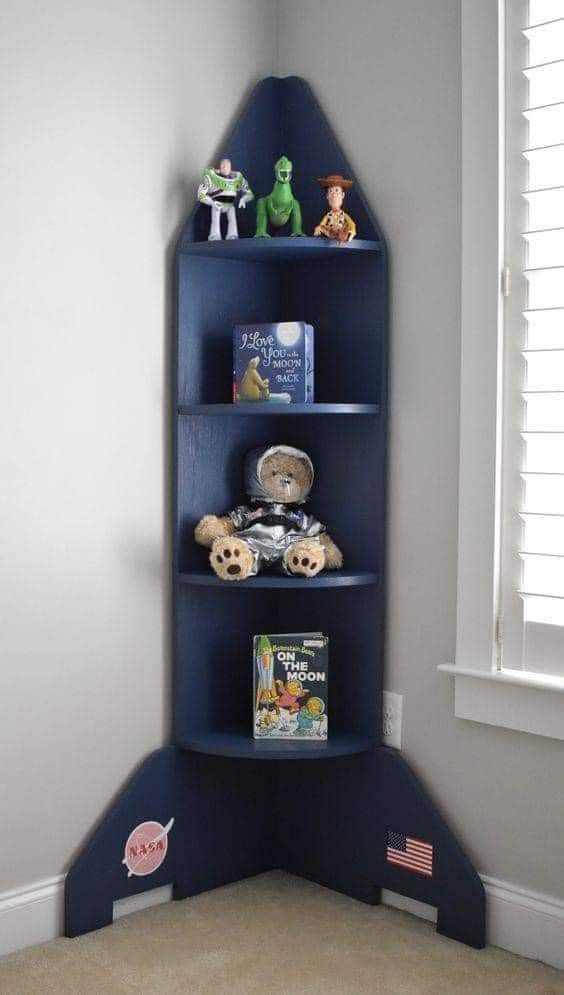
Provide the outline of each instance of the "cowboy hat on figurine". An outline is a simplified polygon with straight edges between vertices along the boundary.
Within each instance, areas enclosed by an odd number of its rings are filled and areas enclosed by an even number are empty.
[[[324,216],[314,230],[314,236],[321,236],[341,242],[348,242],[356,236],[356,225],[352,218],[344,211],[342,206],[345,198],[345,192],[352,187],[353,181],[345,178],[338,174],[332,174],[317,179],[318,184],[326,190],[327,201],[330,209]]]

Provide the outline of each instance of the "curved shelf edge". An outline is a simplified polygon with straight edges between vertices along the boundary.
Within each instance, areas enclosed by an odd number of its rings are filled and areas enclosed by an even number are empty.
[[[254,740],[249,733],[235,729],[218,732],[211,732],[176,743],[181,749],[205,754],[240,758],[270,760],[315,760],[370,752],[376,744],[369,738],[342,732],[330,733],[327,741],[301,740]]]
[[[290,416],[349,415],[379,415],[381,405],[368,403],[303,403],[288,404],[257,402],[243,404],[221,403],[212,404],[178,405],[178,414],[183,415],[210,416]]]
[[[181,572],[177,574],[177,579],[180,584],[199,586],[207,586],[220,587],[228,589],[257,588],[284,588],[288,589],[307,588],[311,589],[348,587],[374,585],[378,584],[378,573],[369,571],[360,571],[356,572],[342,570],[323,573],[313,578],[295,577],[273,574],[263,574],[238,581],[224,581],[211,572]]]
[[[183,238],[179,250],[181,255],[203,256],[208,258],[240,260],[269,261],[301,261],[309,258],[322,259],[334,258],[340,255],[354,255],[360,253],[381,253],[384,247],[382,241],[355,239],[348,243],[339,243],[335,241],[312,237],[275,236],[267,239],[250,237],[227,240],[191,242]]]

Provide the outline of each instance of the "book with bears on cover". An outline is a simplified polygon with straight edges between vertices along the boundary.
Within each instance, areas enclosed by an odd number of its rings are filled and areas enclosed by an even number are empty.
[[[327,739],[328,733],[328,638],[319,632],[303,633],[263,634],[254,636],[253,649],[254,664],[253,701],[253,735],[255,739]]]
[[[302,321],[240,325],[235,326],[233,333],[233,403],[312,403],[314,399],[314,331],[312,326]]]

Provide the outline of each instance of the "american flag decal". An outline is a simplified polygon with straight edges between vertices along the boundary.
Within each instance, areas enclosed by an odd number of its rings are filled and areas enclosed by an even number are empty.
[[[386,861],[391,864],[402,867],[410,871],[431,877],[433,873],[433,846],[428,842],[393,831],[388,831],[387,836]]]

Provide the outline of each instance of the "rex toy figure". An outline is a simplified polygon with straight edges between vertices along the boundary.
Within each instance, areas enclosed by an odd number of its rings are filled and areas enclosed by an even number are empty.
[[[303,236],[300,203],[293,197],[291,183],[293,164],[286,156],[282,156],[274,165],[275,182],[271,193],[265,197],[259,198],[257,202],[257,220],[255,237],[270,237],[267,229],[268,223],[275,228],[281,228],[289,221],[291,221],[291,236]]]

